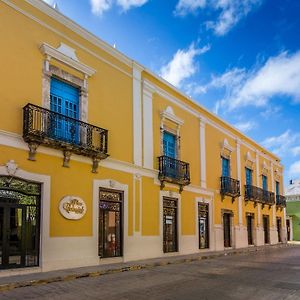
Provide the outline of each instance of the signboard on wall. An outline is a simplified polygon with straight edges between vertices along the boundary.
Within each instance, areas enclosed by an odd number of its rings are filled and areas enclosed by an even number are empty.
[[[74,220],[78,220],[82,218],[85,214],[87,209],[86,206],[85,202],[80,198],[76,196],[71,196],[69,195],[62,198],[59,205],[59,210],[63,217],[67,219]]]

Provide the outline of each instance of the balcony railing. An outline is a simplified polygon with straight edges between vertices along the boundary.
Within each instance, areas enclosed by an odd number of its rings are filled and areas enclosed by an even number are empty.
[[[286,207],[286,198],[284,196],[280,195],[276,195],[276,206],[280,208],[282,208]]]
[[[163,189],[164,185],[164,181],[169,182],[177,184],[180,186],[180,191],[182,191],[183,187],[190,184],[190,174],[189,163],[184,162],[167,156],[160,156],[159,158],[158,156],[159,168],[159,175],[158,177],[161,182],[161,186]]]
[[[245,185],[245,200],[248,201],[252,201],[256,203],[260,203],[264,206],[265,205],[267,205],[271,206],[275,204],[275,195],[274,193],[252,185]]]
[[[226,195],[232,197],[233,202],[235,198],[239,196],[240,196],[240,181],[229,177],[222,176],[221,178],[220,176],[220,186],[221,184],[220,192],[223,197]]]
[[[30,150],[29,159],[31,160],[35,160],[35,156],[36,148],[41,145],[63,150],[64,152],[64,166],[68,166],[68,162],[70,158],[71,153],[87,156],[93,158],[93,167],[97,166],[99,160],[107,157],[108,143],[108,132],[107,130],[55,112],[49,110],[32,104],[27,104],[23,109],[23,138],[29,145]]]

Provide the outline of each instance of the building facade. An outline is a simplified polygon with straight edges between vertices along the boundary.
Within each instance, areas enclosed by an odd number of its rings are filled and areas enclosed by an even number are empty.
[[[192,253],[256,246],[286,242],[286,224],[283,191],[283,168],[278,158],[138,63],[128,58],[40,0],[0,0],[0,15],[2,43],[1,49],[0,172],[0,211],[1,269],[24,268],[41,271]]]
[[[286,187],[285,192],[286,204],[287,224],[287,240],[293,241],[300,241],[300,181],[299,179],[297,180],[290,180],[289,185]]]

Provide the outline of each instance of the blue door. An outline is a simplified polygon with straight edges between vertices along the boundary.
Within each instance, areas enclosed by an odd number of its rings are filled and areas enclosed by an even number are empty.
[[[267,176],[263,175],[262,176],[262,186],[263,190],[267,191],[268,190],[267,181]]]
[[[248,168],[246,168],[246,185],[252,185],[252,170]]]
[[[222,158],[222,177],[230,177],[230,160],[223,157]]]
[[[79,143],[79,123],[75,121],[79,119],[79,89],[68,84],[55,78],[51,78],[50,93],[50,110],[74,119],[74,120],[62,117],[57,115],[51,118],[51,136],[54,138],[72,143]]]
[[[280,185],[278,181],[276,181],[276,195],[277,197],[280,193]]]
[[[164,155],[172,158],[176,158],[176,139],[175,135],[172,134],[168,132],[164,131],[163,138]]]

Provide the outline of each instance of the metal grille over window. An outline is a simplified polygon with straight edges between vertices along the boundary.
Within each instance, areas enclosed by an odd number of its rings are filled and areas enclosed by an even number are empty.
[[[170,252],[176,252],[178,251],[177,230],[177,199],[173,199],[165,198],[163,200],[163,250],[165,253]]]
[[[39,250],[40,228],[40,206],[41,188],[40,184],[23,180],[19,178],[14,178],[6,176],[0,176],[0,256],[0,268],[5,269],[9,268],[28,267],[38,266],[39,262]]]
[[[121,192],[105,190],[100,190],[99,195],[100,202],[99,203],[99,256],[104,258],[109,257],[117,257],[122,256],[122,252],[123,246],[122,247],[123,229],[123,220],[122,216],[123,206],[123,195]]]

